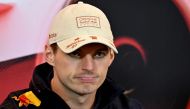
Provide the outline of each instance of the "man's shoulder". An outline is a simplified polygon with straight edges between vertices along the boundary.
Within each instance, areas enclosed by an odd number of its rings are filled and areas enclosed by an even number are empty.
[[[143,109],[143,107],[141,103],[136,99],[132,98],[128,98],[129,103],[128,101],[129,109]]]
[[[142,106],[142,105],[138,100],[128,96],[129,95],[123,94],[122,94],[116,99],[115,99],[113,103],[116,105],[117,105],[118,108],[123,109],[143,109]]]
[[[11,92],[10,93],[8,96],[8,97],[11,96],[17,96],[29,91],[31,90],[29,89],[21,89],[23,90],[19,90]]]
[[[19,101],[19,96],[31,90],[27,89],[24,89],[22,90],[18,90],[10,93],[7,97],[2,103],[0,106],[0,109],[19,109],[19,105],[20,99]]]

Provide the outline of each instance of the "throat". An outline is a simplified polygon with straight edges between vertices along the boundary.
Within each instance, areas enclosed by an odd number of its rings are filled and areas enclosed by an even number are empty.
[[[85,96],[80,96],[75,99],[67,100],[66,102],[71,108],[72,109],[92,109],[95,97],[87,96],[89,95],[83,95]]]
[[[93,105],[95,100],[96,92],[82,95],[77,93],[75,93],[72,91],[66,88],[63,88],[63,85],[58,82],[57,79],[52,79],[51,81],[51,85],[52,91],[56,93],[56,94],[60,96],[71,109],[92,109]]]

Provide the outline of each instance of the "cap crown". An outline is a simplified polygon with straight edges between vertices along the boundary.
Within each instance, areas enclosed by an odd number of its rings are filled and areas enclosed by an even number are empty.
[[[55,43],[66,39],[78,36],[80,36],[80,37],[88,35],[89,36],[100,36],[105,38],[111,41],[113,41],[113,37],[108,19],[107,18],[103,12],[97,8],[91,5],[79,2],[78,4],[73,4],[66,7],[57,14],[54,19],[49,33],[49,44]]]

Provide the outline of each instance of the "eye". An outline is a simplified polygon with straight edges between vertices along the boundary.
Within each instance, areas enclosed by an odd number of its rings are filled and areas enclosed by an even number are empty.
[[[94,56],[94,58],[101,58],[105,57],[108,53],[108,51],[106,50],[102,51],[97,51]]]
[[[68,54],[70,57],[75,58],[81,58],[80,52],[77,50],[73,52]]]

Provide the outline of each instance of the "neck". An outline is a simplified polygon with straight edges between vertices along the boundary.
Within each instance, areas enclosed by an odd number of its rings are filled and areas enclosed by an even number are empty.
[[[95,96],[89,95],[82,95],[84,96],[79,96],[74,99],[70,98],[72,99],[66,101],[66,102],[71,108],[72,109],[91,109],[93,106]]]
[[[52,90],[57,94],[68,104],[71,109],[91,109],[93,106],[93,102],[94,104],[96,92],[91,94],[81,95],[70,90],[66,88],[62,88],[64,87],[61,83],[56,80],[58,79],[52,79],[51,84]]]

